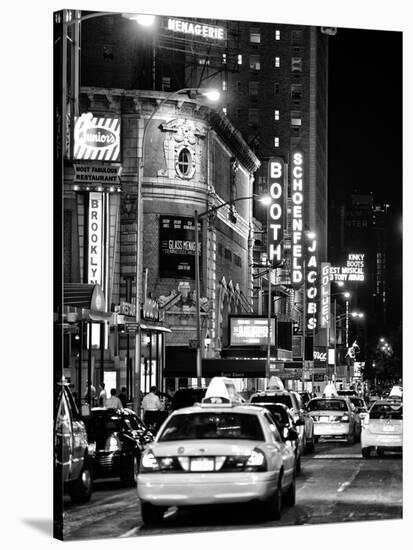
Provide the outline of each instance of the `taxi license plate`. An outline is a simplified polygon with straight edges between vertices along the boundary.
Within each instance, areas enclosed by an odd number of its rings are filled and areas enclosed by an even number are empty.
[[[214,459],[212,458],[192,458],[191,461],[190,471],[200,472],[201,471],[214,471]]]
[[[383,426],[383,431],[388,432],[394,432],[395,430],[394,426],[388,425],[390,426]]]
[[[329,422],[329,417],[327,416],[320,416],[320,422]]]

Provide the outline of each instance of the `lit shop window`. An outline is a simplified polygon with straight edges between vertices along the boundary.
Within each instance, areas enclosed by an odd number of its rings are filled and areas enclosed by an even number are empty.
[[[250,42],[253,43],[259,43],[261,42],[261,38],[260,31],[258,28],[251,28],[250,31]]]
[[[275,30],[275,39],[276,41],[280,40],[280,30]]]
[[[259,82],[255,81],[250,81],[249,84],[249,95],[252,96],[257,96],[259,91]]]
[[[227,55],[228,54],[224,53],[222,55],[222,64],[226,64],[227,62]]]
[[[280,93],[280,85],[277,81],[275,84],[274,82],[274,94],[277,95]]]
[[[171,77],[165,76],[163,76],[162,79],[162,89],[163,91],[167,91],[170,90],[171,86]]]
[[[228,81],[224,80],[222,82],[222,90],[225,91],[227,90],[227,82]]]
[[[294,72],[301,72],[302,70],[302,58],[300,57],[292,57],[291,60],[291,71]]]
[[[226,116],[227,114],[227,107],[223,107],[222,110],[222,111]]]
[[[198,60],[198,64],[201,65],[208,65],[210,64],[210,60],[207,58],[199,58]]]
[[[275,67],[278,68],[280,67],[280,57],[275,57]]]
[[[186,148],[182,148],[178,156],[177,168],[178,174],[184,177],[188,177],[192,166],[192,159],[190,151]]]
[[[294,100],[298,100],[298,101],[302,99],[302,85],[300,84],[294,84],[292,85],[291,86],[291,99]]]
[[[249,65],[250,69],[255,70],[260,70],[260,56],[258,55],[250,55],[249,58],[250,60]]]
[[[302,122],[301,115],[301,111],[291,111],[291,126],[301,126]]]
[[[242,54],[238,54],[237,59],[238,66],[239,65],[241,65],[243,61]]]
[[[279,137],[274,137],[274,147],[277,148],[279,147]]]
[[[278,121],[280,117],[280,112],[279,110],[275,110],[274,113],[274,120]]]

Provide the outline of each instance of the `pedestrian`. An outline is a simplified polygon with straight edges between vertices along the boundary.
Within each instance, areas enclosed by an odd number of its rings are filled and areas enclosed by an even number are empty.
[[[124,385],[121,389],[121,391],[118,396],[122,404],[123,408],[126,408],[127,404],[127,389]]]
[[[105,400],[105,407],[109,409],[109,408],[114,409],[123,409],[123,406],[121,401],[119,397],[116,396],[116,390],[117,389],[113,388],[110,391],[110,396],[109,398]]]
[[[161,410],[162,406],[159,398],[156,394],[157,389],[156,386],[152,386],[149,393],[143,397],[142,401],[143,415],[143,420],[145,424],[149,427],[151,424],[155,424],[158,418],[158,412]]]
[[[105,383],[103,382],[101,382],[99,386],[99,392],[98,403],[100,407],[104,407],[106,406],[107,394],[105,388]]]
[[[94,406],[95,405],[96,395],[96,389],[91,383],[89,380],[86,380],[86,389],[84,395],[84,399],[88,401],[89,395],[89,388],[90,390],[90,406]]]

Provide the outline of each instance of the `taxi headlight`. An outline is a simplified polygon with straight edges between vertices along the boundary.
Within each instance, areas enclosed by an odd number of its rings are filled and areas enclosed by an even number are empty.
[[[157,460],[152,451],[147,451],[149,452],[146,452],[142,455],[140,472],[150,472],[159,471],[159,465]]]
[[[267,471],[267,462],[264,454],[261,450],[256,448],[252,451],[250,456],[247,461],[245,467],[245,471]]]

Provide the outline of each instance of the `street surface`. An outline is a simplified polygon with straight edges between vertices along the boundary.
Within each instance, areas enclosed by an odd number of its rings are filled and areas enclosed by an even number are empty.
[[[400,454],[388,454],[379,459],[374,453],[370,461],[361,458],[360,443],[351,446],[339,441],[331,442],[320,439],[314,454],[302,456],[302,472],[297,478],[296,506],[283,509],[281,521],[264,522],[251,514],[252,508],[247,505],[231,505],[182,510],[171,508],[166,512],[163,523],[159,526],[149,528],[143,526],[135,488],[124,489],[117,480],[96,481],[91,501],[83,505],[73,505],[65,495],[64,530],[64,540],[71,540],[167,534],[282,526],[391,519],[402,519],[402,459]]]

